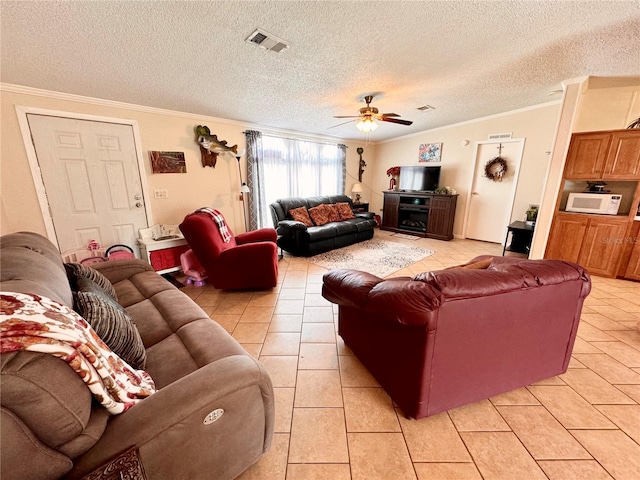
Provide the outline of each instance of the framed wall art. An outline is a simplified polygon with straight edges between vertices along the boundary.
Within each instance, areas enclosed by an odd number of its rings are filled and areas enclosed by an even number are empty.
[[[153,173],[186,173],[186,164],[184,152],[171,152],[149,151],[149,154]]]
[[[420,144],[419,151],[419,162],[441,162],[442,143],[431,143],[429,144]]]

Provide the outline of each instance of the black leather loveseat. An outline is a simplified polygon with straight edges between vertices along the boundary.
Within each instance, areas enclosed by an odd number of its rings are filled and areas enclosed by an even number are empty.
[[[294,209],[301,207],[312,208],[324,204],[348,203],[352,206],[351,198],[344,195],[335,195],[301,198],[295,197],[276,200],[270,207],[274,225],[278,234],[277,245],[284,250],[298,256],[310,256],[373,238],[375,223],[373,212],[356,213],[354,218],[332,222],[319,226],[307,226],[303,223],[293,220],[289,212]]]

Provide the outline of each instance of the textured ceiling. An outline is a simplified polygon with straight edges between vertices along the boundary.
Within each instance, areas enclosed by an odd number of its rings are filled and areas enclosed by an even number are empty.
[[[210,1],[71,1],[1,1],[1,82],[248,122],[253,124],[349,139],[364,139],[353,123],[329,129],[340,122],[332,116],[357,114],[363,95],[378,92],[372,104],[382,112],[394,112],[415,123],[409,127],[384,122],[371,136],[371,140],[381,140],[559,99],[548,92],[559,89],[561,81],[580,76],[640,76],[640,1],[630,1]],[[289,42],[291,46],[279,55],[243,41],[258,27]],[[436,107],[434,111],[420,112],[415,109],[426,104]]]

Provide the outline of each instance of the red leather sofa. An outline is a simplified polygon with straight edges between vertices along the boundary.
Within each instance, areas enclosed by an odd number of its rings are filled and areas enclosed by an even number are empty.
[[[582,267],[571,263],[553,260],[530,260],[511,257],[486,257],[482,256],[461,267],[418,274],[414,277],[381,279],[370,274],[353,270],[333,270],[324,275],[323,296],[339,306],[339,333],[346,343],[408,417],[417,419],[506,392],[565,372],[569,362],[584,300],[590,291],[590,277]]]
[[[229,230],[231,237],[229,243],[224,242],[218,227],[209,214],[197,212],[186,216],[179,227],[193,252],[207,274],[208,280],[215,288],[231,290],[242,289],[269,289],[277,286],[278,272],[278,260],[276,240],[277,236],[275,229],[265,228],[235,235]]]

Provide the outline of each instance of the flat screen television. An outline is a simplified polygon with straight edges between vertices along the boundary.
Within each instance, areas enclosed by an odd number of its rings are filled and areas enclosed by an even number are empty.
[[[441,166],[401,166],[400,169],[399,184],[398,188],[402,191],[433,192],[438,189],[440,176]]]

